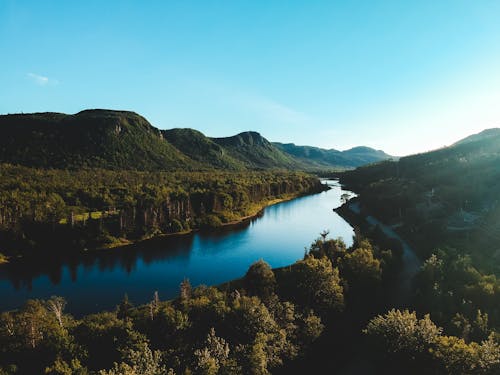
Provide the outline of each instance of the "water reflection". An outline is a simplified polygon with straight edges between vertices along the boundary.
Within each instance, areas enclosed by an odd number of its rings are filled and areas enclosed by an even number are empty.
[[[193,284],[217,284],[243,275],[250,264],[262,257],[274,267],[290,264],[303,256],[304,250],[324,229],[329,229],[332,237],[342,236],[350,245],[353,233],[352,228],[331,209],[340,205],[340,197],[343,192],[340,186],[329,183],[333,187],[329,191],[268,207],[262,217],[253,220],[240,227],[214,233],[199,233],[178,237],[166,237],[119,249],[88,253],[75,257],[45,258],[29,262],[14,262],[0,267],[0,310],[17,308],[28,298],[48,298],[52,295],[63,295],[68,301],[68,310],[78,315],[110,308],[116,305],[126,292],[134,302],[143,303],[149,300],[156,289],[162,298],[171,298],[177,294],[179,283],[187,276]]]

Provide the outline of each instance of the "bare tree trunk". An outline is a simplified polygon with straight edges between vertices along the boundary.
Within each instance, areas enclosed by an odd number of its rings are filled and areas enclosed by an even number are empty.
[[[62,320],[64,308],[65,308],[66,302],[63,297],[53,297],[47,301],[48,308],[55,316],[61,328],[63,328],[63,320]]]

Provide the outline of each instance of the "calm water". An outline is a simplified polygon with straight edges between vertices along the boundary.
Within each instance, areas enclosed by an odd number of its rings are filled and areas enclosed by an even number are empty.
[[[204,284],[216,284],[243,276],[250,265],[261,257],[274,268],[290,264],[303,257],[305,248],[325,229],[330,229],[330,237],[342,237],[348,245],[352,244],[353,229],[331,209],[340,206],[340,196],[344,192],[335,181],[327,181],[332,189],[326,192],[296,199],[266,208],[263,216],[252,221],[246,227],[213,234],[200,233],[174,238],[167,238],[146,245],[134,246],[121,250],[112,250],[84,255],[72,260],[53,260],[46,264],[10,264],[0,267],[0,311],[20,307],[27,298],[48,298],[52,295],[64,296],[68,302],[67,310],[76,315],[113,308],[126,292],[133,303],[146,303],[157,289],[162,300],[176,296],[181,281],[187,276],[193,285]]]

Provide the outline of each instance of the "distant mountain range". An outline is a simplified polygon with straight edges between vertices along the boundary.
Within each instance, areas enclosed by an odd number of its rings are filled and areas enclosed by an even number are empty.
[[[179,129],[161,130],[153,126],[143,117],[133,112],[95,109],[82,111],[74,115],[54,113],[13,114],[0,116],[0,162],[47,168],[73,168],[92,167],[114,169],[160,170],[199,170],[213,168],[235,170],[258,169],[293,169],[297,170],[346,169],[391,158],[385,152],[365,147],[356,147],[346,151],[329,150],[308,146],[297,146],[293,144],[272,143],[256,132],[244,132],[231,137],[211,138],[194,129]]]
[[[345,151],[340,151],[333,149],[325,149],[309,146],[298,146],[292,143],[286,144],[275,142],[274,145],[279,149],[285,153],[292,156],[295,160],[308,166],[320,169],[323,168],[339,167],[346,168],[354,168],[363,165],[383,160],[391,159],[391,156],[382,151],[363,146],[355,147]]]

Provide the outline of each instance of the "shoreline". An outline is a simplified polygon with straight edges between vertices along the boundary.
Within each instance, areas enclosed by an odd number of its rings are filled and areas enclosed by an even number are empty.
[[[325,185],[325,189],[310,192],[293,194],[284,198],[276,198],[268,201],[257,209],[256,212],[244,216],[236,220],[221,224],[220,226],[212,228],[196,228],[174,233],[168,233],[156,235],[151,237],[132,241],[126,244],[122,245],[83,250],[82,253],[97,252],[108,250],[114,250],[147,243],[160,240],[166,238],[172,238],[190,235],[200,232],[206,232],[210,233],[230,230],[234,228],[242,227],[257,218],[262,217],[266,208],[282,203],[290,201],[298,198],[316,194],[329,190],[330,188]]]
[[[117,242],[109,245],[94,248],[84,249],[75,252],[73,256],[82,256],[89,254],[104,253],[108,251],[117,251],[127,249],[134,246],[146,245],[163,239],[187,236],[192,235],[198,232],[212,233],[217,232],[227,231],[248,225],[249,222],[262,216],[266,208],[302,197],[317,194],[331,189],[327,185],[321,184],[322,186],[307,192],[292,193],[284,197],[272,199],[264,201],[250,214],[229,222],[223,223],[219,226],[211,228],[196,228],[174,233],[167,233],[155,235],[150,237],[133,240],[117,239]],[[4,256],[0,261],[0,267],[8,264],[26,261],[32,261],[37,259],[37,256],[31,255],[8,256]]]

